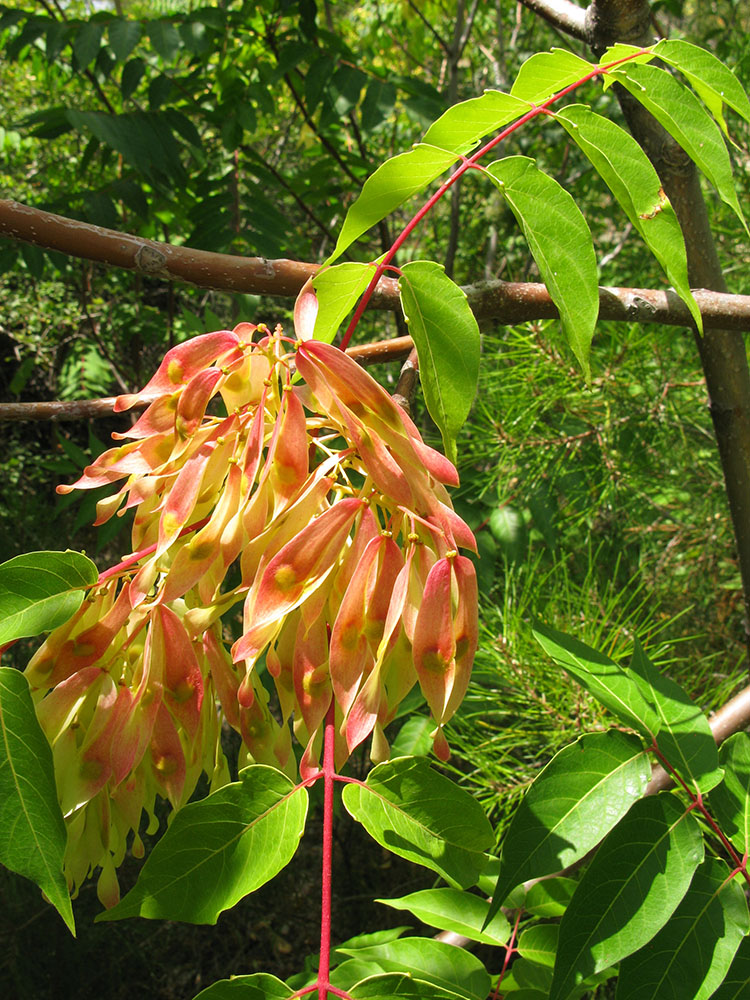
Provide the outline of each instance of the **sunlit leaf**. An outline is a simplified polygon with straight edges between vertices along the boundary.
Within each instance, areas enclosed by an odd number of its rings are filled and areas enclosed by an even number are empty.
[[[723,980],[744,937],[750,929],[747,904],[741,884],[735,879],[728,881],[729,869],[720,859],[707,859],[696,871],[687,893],[669,921],[648,945],[624,960],[621,965],[616,1000],[661,1000],[667,996],[676,1000],[708,1000]]]
[[[311,281],[318,300],[318,306],[313,335],[315,339],[331,343],[343,320],[353,308],[375,273],[372,265],[354,262],[349,262],[320,270]]]
[[[293,990],[285,983],[268,973],[257,973],[250,975],[236,976],[230,979],[219,980],[199,993],[193,1000],[285,1000],[293,995]]]
[[[552,49],[551,51],[537,53],[528,58],[523,64],[511,89],[511,95],[523,101],[538,104],[568,86],[584,78],[593,71],[595,66],[566,49]]]
[[[719,751],[719,760],[724,769],[724,781],[711,790],[709,799],[711,811],[719,822],[723,831],[742,854],[750,850],[750,737],[745,731],[730,736],[722,745]]]
[[[485,927],[489,910],[489,902],[472,893],[449,887],[421,890],[399,898],[375,900],[398,910],[406,910],[414,914],[421,922],[438,929],[452,931],[477,942],[495,946],[507,944],[510,933],[510,927],[505,916],[500,913]]]
[[[644,697],[635,679],[610,658],[581,642],[538,622],[534,628],[534,635],[545,651],[621,721],[648,739],[655,739],[660,727],[660,721],[655,709]]]
[[[688,890],[694,871],[703,859],[703,841],[700,827],[691,812],[671,793],[662,793],[637,802],[604,841],[584,875],[561,921],[559,943],[550,1000],[566,1000],[581,982],[641,948],[666,924]]]
[[[559,310],[565,335],[587,378],[589,374],[589,349],[598,315],[599,305],[597,266],[590,231],[573,198],[551,177],[539,170],[532,159],[520,156],[513,156],[491,164],[487,169],[511,209],[523,231],[542,278],[553,301]]]
[[[352,817],[363,825],[373,838],[389,851],[436,871],[454,885],[464,888],[474,885],[486,866],[485,850],[493,843],[492,829],[481,807],[474,797],[447,778],[433,770],[425,758],[398,758],[377,766],[369,773],[365,785],[346,783],[342,796],[344,805]]]
[[[408,937],[365,949],[358,949],[355,954],[358,960],[377,964],[383,973],[398,973],[406,969],[416,978],[430,982],[439,988],[470,998],[476,997],[485,1000],[490,991],[491,979],[481,962],[467,950],[430,938]]]
[[[593,112],[585,105],[570,105],[559,112],[557,118],[594,166],[662,267],[672,285],[688,307],[700,331],[703,327],[700,312],[691,292],[688,279],[686,251],[682,231],[673,209],[665,195],[655,169],[635,139],[617,124]]]
[[[477,322],[468,304],[466,294],[446,275],[443,266],[430,261],[419,261],[403,265],[399,288],[404,314],[419,357],[420,378],[428,411],[440,430],[447,456],[455,463],[457,459],[456,438],[468,415],[475,396],[479,373],[480,337]]]
[[[30,879],[38,885],[58,911],[71,932],[75,933],[74,919],[68,890],[62,871],[67,835],[57,796],[51,749],[37,720],[27,680],[19,670],[0,667],[0,862],[11,870]]]
[[[737,78],[727,65],[708,50],[681,39],[662,39],[654,48],[654,54],[665,62],[678,70],[686,77],[718,122],[724,133],[728,135],[727,127],[723,112],[725,103],[750,123],[750,101]]]
[[[223,787],[202,800],[189,804],[176,813],[171,824],[148,858],[134,887],[116,906],[98,916],[96,920],[114,920],[132,916],[178,920],[193,923],[215,923],[220,913],[271,879],[288,864],[296,851],[305,823],[308,795],[304,787],[295,785],[283,773],[265,765],[252,765],[241,772],[239,781]]]
[[[464,995],[453,991],[437,987],[434,983],[414,977],[409,973],[395,972],[367,978],[356,985],[348,991],[353,1000],[453,1000]]]
[[[667,760],[696,792],[706,793],[723,779],[715,740],[706,716],[679,685],[663,674],[649,659],[637,639],[628,672],[636,679],[649,703],[655,706],[660,719],[660,728],[656,743],[660,751]]]
[[[386,161],[367,179],[359,196],[349,208],[335,247],[327,263],[331,263],[357,239],[410,197],[422,190],[458,159],[457,154],[420,143],[410,151],[398,155]]]
[[[482,137],[500,129],[521,116],[531,109],[530,103],[496,90],[488,90],[480,97],[461,102],[448,109],[437,121],[432,124],[423,137],[425,143],[455,152],[465,154],[475,146]]]
[[[511,890],[527,880],[558,872],[584,856],[614,827],[643,793],[651,775],[650,760],[637,737],[614,729],[603,733],[586,734],[574,743],[562,749],[538,775],[517,809],[502,842],[500,874],[494,891],[491,912],[496,912]]]
[[[747,226],[738,199],[734,184],[730,159],[721,131],[694,94],[680,83],[669,73],[650,65],[635,65],[627,64],[613,71],[613,76],[654,116],[682,147],[714,186],[724,202],[732,208],[747,230]]]
[[[711,1000],[746,1000],[750,990],[750,937],[745,937],[741,943],[723,983],[712,995]]]
[[[85,589],[96,583],[98,572],[93,562],[81,553],[70,551],[42,551],[22,554],[0,565],[0,646],[21,637],[34,636],[53,629],[69,619],[82,603]]]

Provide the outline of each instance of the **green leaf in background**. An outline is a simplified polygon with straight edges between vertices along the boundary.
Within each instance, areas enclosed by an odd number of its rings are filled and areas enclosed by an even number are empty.
[[[722,781],[722,772],[715,740],[706,716],[679,685],[663,674],[650,660],[636,638],[633,654],[627,672],[634,677],[648,701],[655,706],[660,719],[660,730],[656,741],[659,750],[667,760],[696,792],[706,793]]]
[[[342,796],[345,808],[356,821],[360,822],[375,840],[391,852],[437,872],[452,884],[465,888],[475,884],[486,866],[487,859],[483,852],[490,847],[494,839],[492,829],[481,807],[474,797],[447,778],[432,769],[425,758],[399,758],[377,765],[369,774],[364,785],[357,783],[346,783]]]
[[[704,847],[700,826],[681,801],[669,792],[639,800],[606,838],[585,873],[561,921],[557,961],[549,1000],[566,1000],[581,982],[643,947],[667,922],[688,890],[694,871],[702,860]]]
[[[542,917],[560,917],[567,907],[578,884],[574,879],[563,876],[553,878],[546,878],[532,885],[526,894],[523,905],[527,913]]]
[[[354,307],[361,294],[365,291],[375,272],[371,264],[348,262],[333,267],[321,269],[311,281],[318,300],[318,306],[313,335],[315,339],[328,343],[332,342],[344,318]]]
[[[252,765],[241,772],[239,781],[223,787],[202,800],[189,804],[175,814],[171,824],[148,858],[134,887],[115,907],[98,915],[97,920],[113,920],[136,916],[214,924],[222,912],[271,879],[288,864],[296,851],[305,823],[308,795],[304,787],[295,785],[280,771],[264,765]]]
[[[433,983],[413,977],[409,973],[397,972],[368,978],[359,983],[348,991],[353,1000],[453,1000],[462,995],[450,990],[439,988]]]
[[[595,69],[594,65],[565,49],[552,49],[551,51],[536,53],[524,62],[511,89],[511,96],[527,102],[538,104],[573,83],[584,78]]]
[[[426,756],[431,752],[432,740],[430,735],[434,730],[434,721],[427,715],[417,713],[412,715],[406,720],[391,744],[391,757],[412,756]]]
[[[720,129],[692,92],[681,84],[669,73],[650,65],[633,65],[627,64],[611,72],[613,76],[652,114],[683,148],[716,189],[723,201],[732,208],[747,231],[747,224],[739,204],[734,184],[730,159]]]
[[[636,736],[616,730],[586,734],[559,752],[539,774],[522,800],[503,838],[500,871],[490,913],[496,912],[511,890],[527,880],[558,872],[586,855],[620,820],[642,794],[651,776],[650,759]]]
[[[10,668],[0,668],[0,862],[11,870],[30,879],[39,886],[58,911],[71,932],[76,934],[69,892],[63,874],[63,861],[67,838],[66,829],[58,801],[53,768],[52,751],[37,720],[27,681],[20,671]]]
[[[655,739],[660,727],[659,718],[654,707],[645,700],[635,679],[610,658],[583,643],[538,622],[533,629],[534,636],[546,652],[622,722],[649,740]]]
[[[455,105],[449,109],[435,122],[429,128],[422,139],[424,143],[461,154],[467,153],[476,146],[482,137],[499,129],[525,114],[532,107],[530,103],[496,90],[487,90],[481,97],[473,98]]]
[[[115,18],[108,23],[108,34],[109,44],[118,62],[124,63],[128,58],[139,41],[142,34],[142,24],[138,21]]]
[[[742,940],[750,928],[747,904],[741,884],[735,879],[728,881],[729,869],[720,859],[707,859],[696,871],[688,891],[670,920],[646,946],[621,962],[616,1000],[661,1000],[667,996],[674,1000],[708,1000],[725,977]]]
[[[728,131],[723,112],[725,103],[750,123],[750,101],[742,86],[732,71],[711,52],[681,39],[662,39],[654,48],[654,54],[684,75],[709,109],[727,137]]]
[[[718,821],[723,831],[737,849],[743,854],[750,849],[750,737],[745,731],[730,736],[722,745],[719,751],[719,760],[724,769],[724,781],[711,790],[709,802],[711,812]]]
[[[429,261],[418,261],[403,265],[399,285],[403,311],[418,353],[420,378],[428,411],[440,430],[447,456],[455,464],[457,460],[456,438],[468,415],[476,393],[479,373],[480,339],[478,324],[469,306],[466,294],[446,275],[442,265]]]
[[[476,894],[449,887],[418,891],[399,898],[375,900],[396,909],[410,911],[423,923],[436,928],[455,932],[480,943],[497,946],[505,945],[510,935],[510,926],[504,915],[499,913],[486,926],[490,903]]]
[[[555,116],[593,165],[625,212],[629,220],[662,267],[670,282],[687,306],[702,332],[702,319],[688,282],[686,250],[681,228],[671,205],[665,196],[655,169],[635,139],[617,124],[595,113],[583,105],[569,105]]]
[[[361,192],[348,210],[334,250],[326,263],[331,263],[357,239],[410,197],[422,190],[458,159],[457,154],[423,144],[418,144],[411,150],[387,160],[366,180]]]
[[[193,1000],[285,1000],[293,994],[293,990],[285,983],[270,974],[262,973],[239,976],[215,982],[197,995]]]
[[[19,638],[33,636],[55,628],[70,618],[82,603],[84,589],[97,583],[98,571],[93,562],[81,553],[70,551],[61,552],[43,551],[22,554],[0,565],[0,646]]]
[[[398,973],[408,968],[410,975],[431,983],[441,989],[447,990],[464,997],[485,1000],[490,991],[491,983],[489,975],[480,961],[467,950],[429,938],[411,937],[398,939],[391,942],[365,949],[357,949],[356,956],[359,960],[370,963],[377,963],[383,973]]]
[[[741,943],[723,983],[712,995],[711,1000],[745,1000],[750,993],[750,937],[745,937]]]
[[[181,44],[179,33],[173,24],[168,19],[156,19],[148,22],[148,34],[153,47],[166,63],[172,62]]]
[[[572,350],[582,367],[586,378],[590,378],[589,349],[598,315],[599,305],[597,264],[589,228],[574,200],[554,179],[538,169],[533,159],[521,156],[512,156],[491,164],[486,170],[497,185],[520,225],[549,294],[559,311],[564,332]]]
[[[72,46],[78,65],[79,70],[85,70],[96,57],[100,48],[104,25],[100,22],[89,21],[81,25],[78,29],[73,40]]]
[[[559,934],[559,923],[538,923],[528,927],[521,933],[518,943],[518,953],[524,958],[537,964],[554,968]]]

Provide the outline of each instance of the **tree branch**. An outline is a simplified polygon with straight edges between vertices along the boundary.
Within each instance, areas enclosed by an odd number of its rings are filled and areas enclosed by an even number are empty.
[[[586,10],[571,0],[519,0],[523,5],[536,13],[555,27],[572,37],[583,41],[587,41],[586,18]]]
[[[152,278],[186,283],[206,289],[284,297],[296,296],[306,281],[318,271],[318,265],[304,262],[229,255],[167,244],[74,220],[12,201],[0,199],[0,235],[71,256],[133,271]],[[496,281],[477,282],[463,288],[477,319],[492,319],[508,325],[539,319],[556,318],[559,314],[543,284]],[[691,327],[691,320],[687,309],[676,294],[669,290],[600,287],[600,319]],[[750,330],[750,297],[697,289],[694,293],[707,328],[719,326],[737,332]],[[382,277],[371,305],[376,309],[395,311],[400,308],[396,280]]]
[[[726,492],[736,543],[744,596],[746,650],[750,667],[750,371],[744,342],[732,334],[727,323],[719,328],[708,329],[703,337],[696,335],[696,345],[700,356],[710,401],[710,409],[725,481]],[[615,89],[631,132],[652,161],[682,227],[687,254],[689,279],[692,285],[724,291],[726,286],[713,237],[696,167],[689,157],[644,107],[618,85]],[[597,57],[614,41],[646,46],[654,39],[649,0],[593,0],[585,13],[588,41]]]

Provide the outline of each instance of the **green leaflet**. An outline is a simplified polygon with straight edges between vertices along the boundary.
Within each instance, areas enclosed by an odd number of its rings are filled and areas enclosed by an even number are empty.
[[[525,114],[533,106],[528,102],[496,90],[487,90],[481,97],[473,98],[455,105],[445,112],[426,132],[422,142],[458,153],[465,154],[475,147],[482,137],[499,129]]]
[[[663,269],[672,285],[688,307],[698,327],[702,332],[702,319],[688,282],[686,251],[682,232],[673,208],[664,194],[656,171],[635,139],[617,124],[593,112],[585,105],[571,105],[563,109],[556,117],[599,173]]]
[[[712,996],[711,1000],[745,1000],[750,989],[750,937],[745,937],[741,943],[723,983]]]
[[[403,972],[396,972],[374,976],[364,979],[348,991],[353,1000],[456,1000],[462,995],[450,990],[439,988],[435,984]]]
[[[398,155],[386,161],[366,180],[358,197],[348,210],[334,250],[326,263],[331,263],[357,239],[410,197],[422,190],[458,159],[457,154],[425,144],[418,144],[412,150]]]
[[[148,858],[133,889],[113,908],[98,915],[97,921],[115,920],[138,915],[153,919],[163,918],[188,922],[214,924],[222,912],[275,876],[293,857],[304,829],[308,797],[306,788],[294,785],[281,771],[264,765],[253,765],[240,772],[240,780],[223,787],[202,800],[189,804],[175,814],[171,824]]]
[[[667,996],[679,1000],[708,1000],[723,980],[745,935],[750,929],[747,904],[741,884],[736,879],[726,881],[730,873],[726,864],[718,859],[707,859],[695,872],[690,887],[671,919],[646,946],[622,962],[616,996],[617,1000],[659,1000]]]
[[[124,63],[128,58],[139,41],[142,34],[142,26],[139,21],[114,18],[108,24],[108,34],[109,44],[118,62]]]
[[[268,973],[257,973],[250,975],[237,976],[227,980],[219,980],[199,993],[193,1000],[284,1000],[292,995],[294,991],[285,983]]]
[[[649,703],[654,705],[660,718],[660,728],[656,742],[659,750],[695,792],[706,793],[722,780],[722,775],[716,743],[706,716],[679,685],[661,673],[646,655],[636,638],[634,652],[627,672],[635,679]]]
[[[33,636],[55,628],[69,619],[77,610],[82,602],[84,589],[96,583],[98,572],[93,562],[81,553],[70,551],[61,552],[46,551],[22,554],[0,565],[0,646],[19,638]]]
[[[506,944],[510,935],[510,926],[505,916],[499,913],[486,926],[490,903],[476,894],[449,887],[417,891],[401,898],[375,900],[398,910],[406,910],[412,913],[423,923],[441,930],[449,930],[480,943],[498,946]]]
[[[716,189],[723,201],[731,207],[747,231],[747,224],[739,204],[733,180],[731,164],[721,131],[692,92],[682,85],[667,72],[650,65],[625,65],[611,72],[613,76],[652,114],[683,148]]]
[[[67,835],[57,796],[51,749],[37,720],[27,681],[20,671],[5,667],[0,669],[0,863],[35,882],[43,891],[58,911],[71,932],[75,934],[74,918],[66,882],[62,872]]]
[[[583,79],[595,69],[594,65],[565,49],[552,49],[551,51],[536,53],[524,62],[511,89],[511,95],[517,99],[535,104],[539,104],[566,87]]]
[[[639,800],[602,843],[585,873],[561,921],[557,958],[549,1000],[566,1000],[584,980],[642,947],[665,925],[687,892],[695,870],[702,860],[704,847],[700,826],[680,800],[668,793]]]
[[[464,888],[474,885],[486,867],[487,859],[484,853],[494,841],[492,829],[480,805],[469,793],[431,768],[426,758],[395,758],[377,766],[369,774],[364,785],[350,783],[345,785],[342,796],[344,806],[353,818],[362,824],[374,839],[391,852],[437,872],[452,884]]]
[[[711,790],[709,800],[711,812],[719,822],[725,835],[729,837],[735,847],[742,854],[750,849],[750,737],[745,731],[730,736],[722,745],[719,751],[719,761],[725,770],[723,782]]]
[[[538,169],[533,159],[521,156],[513,156],[489,165],[487,172],[499,188],[521,227],[548,291],[560,313],[563,329],[573,352],[584,370],[586,378],[590,378],[589,351],[599,309],[597,266],[590,231],[573,198],[553,179]]]
[[[469,413],[476,391],[479,376],[480,338],[477,322],[470,308],[465,293],[446,275],[442,265],[429,261],[418,261],[403,265],[399,286],[403,310],[418,353],[420,377],[428,410],[441,432],[447,457],[455,464],[457,459],[456,438]]]
[[[637,681],[609,657],[550,627],[537,623],[534,628],[534,635],[548,654],[565,669],[602,704],[611,711],[621,722],[640,733],[646,740],[653,740],[659,731],[660,721],[655,709],[643,695]]]
[[[728,67],[709,51],[681,39],[666,39],[659,42],[654,48],[654,53],[665,62],[680,71],[688,80],[709,109],[728,138],[728,131],[723,112],[725,103],[750,123],[750,101],[736,77]]]
[[[621,819],[643,793],[651,775],[650,761],[637,737],[614,729],[603,733],[586,734],[574,743],[562,749],[539,774],[524,797],[510,824],[502,844],[501,866],[489,914],[495,914],[512,889],[531,878],[537,878],[560,871],[586,855]]]
[[[318,300],[318,306],[313,335],[315,339],[328,343],[332,342],[344,318],[353,308],[360,296],[367,287],[375,272],[371,264],[348,262],[329,268],[321,269],[311,281]]]
[[[439,989],[449,991],[471,1000],[485,1000],[490,991],[491,983],[489,975],[480,961],[465,949],[429,938],[411,937],[399,939],[369,948],[355,950],[358,961],[376,964],[382,973],[402,973],[405,968],[415,978],[430,982]],[[345,953],[347,949],[337,949]]]
[[[554,967],[559,933],[559,924],[540,924],[527,927],[519,937],[518,950],[521,957],[542,966]]]

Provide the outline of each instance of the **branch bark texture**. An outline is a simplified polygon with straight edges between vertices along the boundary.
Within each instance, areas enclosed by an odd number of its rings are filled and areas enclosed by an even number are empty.
[[[0,235],[105,265],[134,271],[148,277],[191,284],[206,289],[284,297],[295,297],[306,281],[320,269],[316,264],[283,259],[277,260],[223,254],[160,242],[74,220],[10,200],[0,198]],[[463,286],[477,319],[492,319],[508,324],[555,317],[559,315],[543,283],[516,283],[497,280]],[[601,287],[600,292],[600,319],[691,327],[691,319],[686,307],[674,292],[652,289]],[[750,331],[750,296],[722,294],[699,289],[694,293],[707,326],[721,325],[733,331]],[[400,310],[396,279],[383,277],[371,302],[373,308],[392,311]]]
[[[744,596],[746,645],[750,662],[750,376],[745,345],[726,325],[707,329],[703,337],[696,335],[696,343],[703,367],[736,543]],[[618,97],[632,133],[654,164],[683,229],[687,253],[689,278],[692,286],[726,292],[726,286],[712,234],[696,168],[688,156],[645,109],[618,86]],[[597,57],[614,42],[647,45],[654,41],[649,0],[593,0],[585,12],[586,40]],[[545,16],[549,21],[554,14],[552,0],[538,0],[546,9]],[[555,22],[562,31],[567,30],[564,17]]]

